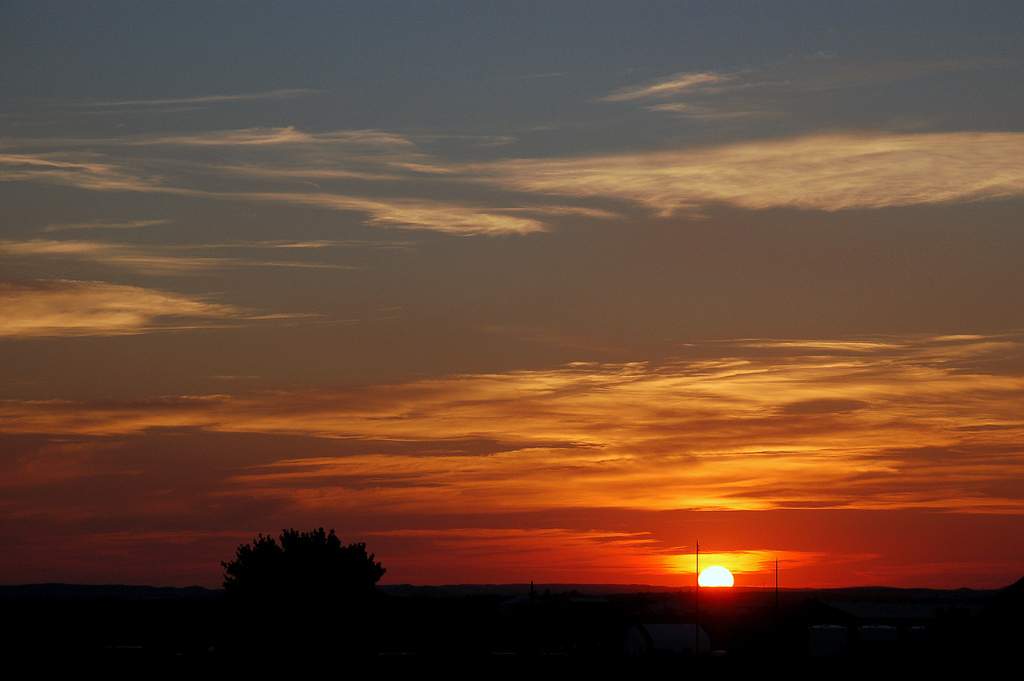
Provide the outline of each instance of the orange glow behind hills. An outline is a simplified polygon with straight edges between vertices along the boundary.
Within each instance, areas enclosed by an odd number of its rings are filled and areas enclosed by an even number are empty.
[[[702,357],[657,365],[577,363],[555,368],[453,376],[360,388],[188,395],[131,401],[0,401],[0,416],[13,457],[5,478],[8,510],[16,517],[46,503],[47,516],[67,527],[66,548],[81,563],[79,579],[110,570],[102,555],[138,556],[138,570],[154,563],[140,557],[157,542],[195,557],[185,579],[216,584],[218,561],[238,542],[278,526],[309,524],[333,526],[346,538],[364,540],[386,561],[388,578],[411,582],[514,581],[692,584],[693,557],[679,551],[693,536],[713,537],[716,550],[705,561],[730,566],[740,586],[768,586],[768,565],[779,557],[788,585],[1008,583],[1021,553],[1001,538],[1021,513],[1019,441],[1024,374],[988,363],[990,358],[1022,347],[1014,337],[949,336],[843,341],[735,341],[708,347]],[[959,518],[972,527],[977,562],[965,563],[940,541],[918,547],[903,563],[907,543],[893,527],[916,525],[915,536],[943,536],[932,525],[948,526]],[[167,528],[145,534],[117,533],[99,524],[84,534],[74,528],[86,518],[118,517],[124,507]],[[49,562],[42,558],[2,577],[14,581],[45,573]],[[873,519],[876,513],[901,514],[901,523],[879,527]],[[130,581],[135,561],[117,561]],[[31,537],[24,537],[25,555],[35,555]],[[178,480],[175,495],[166,494],[168,478]]]

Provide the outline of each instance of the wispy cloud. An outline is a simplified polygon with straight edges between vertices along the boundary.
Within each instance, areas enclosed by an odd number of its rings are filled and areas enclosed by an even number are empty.
[[[345,145],[369,143],[376,151],[368,156],[354,155],[354,159],[372,158],[372,166],[352,168],[339,164],[302,165],[294,159],[287,165],[223,164],[197,170],[260,180],[386,180],[400,187],[402,179],[380,168],[419,170],[422,163],[446,182],[457,180],[486,183],[515,192],[630,201],[645,205],[664,217],[681,210],[701,211],[718,203],[752,210],[784,208],[832,211],[963,202],[1013,197],[1024,194],[1024,167],[1017,161],[1024,153],[1024,132],[865,133],[838,132],[710,146],[558,158],[526,158],[462,164],[425,159],[418,151],[391,153],[391,147],[404,148],[408,140],[375,131],[330,132]],[[226,191],[198,188],[195,175],[172,180],[139,168],[138,160],[115,162],[95,154],[0,154],[0,181],[45,182],[96,191],[134,191],[207,199],[277,203],[365,213],[371,225],[434,231],[458,235],[528,234],[548,229],[542,221],[529,215],[575,214],[588,217],[609,217],[609,210],[592,206],[561,206],[517,200],[509,202],[444,201],[406,196],[370,197],[355,192],[303,191],[294,186],[254,191]],[[280,140],[305,139],[308,134],[285,128],[270,132],[233,131],[229,136],[197,136],[200,144],[278,145]]]
[[[470,204],[406,198],[376,199],[341,194],[309,192],[207,192],[199,190],[176,190],[171,187],[155,190],[194,197],[249,202],[268,202],[348,212],[361,212],[369,215],[368,224],[377,226],[430,231],[462,236],[520,234],[545,231],[546,227],[541,221],[532,218],[506,214],[503,208],[478,207]],[[593,216],[608,217],[607,212],[584,209],[559,210],[541,207],[523,212],[545,213],[554,211],[563,214],[570,212],[585,212]]]
[[[53,223],[45,226],[42,231],[49,233],[65,231],[92,230],[130,230],[167,224],[172,221],[165,219],[149,219],[145,220],[111,221],[98,221],[67,223]]]
[[[229,244],[205,245],[144,245],[88,241],[58,240],[0,240],[0,257],[65,258],[128,269],[142,273],[170,275],[191,273],[201,270],[247,267],[338,269],[352,269],[351,266],[331,263],[243,258],[214,257],[187,253],[226,248]],[[258,248],[302,248],[302,246],[267,245],[251,246],[236,243],[235,249]]]
[[[323,147],[334,146],[363,148],[410,149],[415,146],[414,142],[402,134],[373,129],[336,130],[320,132],[312,132],[298,129],[293,126],[277,127],[245,128],[206,131],[184,134],[138,134],[113,137],[11,138],[2,140],[0,147],[11,149],[34,149],[41,148],[54,149],[161,146],[211,147],[249,147],[314,145]]]
[[[290,126],[279,128],[259,128],[219,131],[189,135],[144,136],[119,138],[117,143],[130,146],[163,145],[208,146],[313,145],[335,145],[385,147],[414,147],[413,142],[402,135],[373,129],[333,131],[317,133],[302,131]]]
[[[714,121],[719,121],[759,117],[778,116],[777,112],[771,110],[750,108],[744,109],[733,109],[717,106],[699,105],[681,102],[670,102],[646,106],[647,111],[667,113],[691,119]]]
[[[28,240],[22,241],[0,241],[0,257],[31,257],[66,258],[131,269],[137,271],[164,274],[177,274],[224,265],[224,259],[204,257],[185,257],[158,253],[159,249],[153,249],[123,244],[83,241]]]
[[[266,249],[290,251],[295,250],[317,250],[333,248],[349,248],[395,250],[405,250],[413,247],[414,243],[410,241],[396,240],[339,239],[325,239],[321,240],[297,241],[281,240],[235,241],[189,245],[168,246],[168,248],[212,250],[213,249]]]
[[[609,219],[617,217],[616,213],[603,209],[580,206],[560,205],[534,204],[512,208],[494,208],[494,212],[511,213],[520,213],[540,215],[552,215],[556,216],[575,215],[598,219]]]
[[[377,181],[393,181],[403,179],[400,175],[338,167],[293,167],[249,165],[219,165],[212,169],[229,174],[255,178],[262,178],[276,180],[287,179],[314,180],[354,180]]]
[[[568,71],[560,71],[556,72],[541,72],[516,76],[517,79],[527,80],[536,79],[544,79],[564,77],[568,75]]]
[[[535,219],[505,214],[497,210],[458,203],[451,203],[419,199],[400,199],[380,200],[338,194],[320,193],[249,192],[230,194],[217,194],[219,198],[254,201],[266,201],[334,210],[363,212],[370,215],[369,224],[439,232],[454,235],[485,235],[526,234],[545,230],[544,224]]]
[[[804,340],[800,339],[784,340],[759,340],[739,341],[744,347],[795,350],[834,352],[855,352],[862,353],[889,350],[899,350],[905,346],[891,340]],[[981,340],[979,336],[966,340]]]
[[[164,328],[207,323],[211,320],[243,317],[242,311],[232,306],[174,293],[139,287],[92,281],[49,280],[24,283],[0,282],[0,306],[5,312],[0,318],[0,337],[15,338],[135,334]]]
[[[521,159],[476,165],[474,169],[484,178],[508,189],[580,197],[599,197],[628,200],[648,206],[663,216],[681,209],[696,209],[720,203],[751,209],[787,207],[831,211],[859,208],[879,208],[1001,198],[1024,195],[1024,132],[953,132],[920,134],[835,133],[689,149],[547,159]]]
[[[642,85],[625,87],[615,91],[603,97],[603,101],[615,102],[667,97],[705,86],[724,82],[730,80],[732,76],[711,72],[680,73]]]
[[[837,90],[880,86],[902,81],[985,68],[1004,67],[1012,63],[1001,59],[963,57],[939,59],[890,59],[869,61],[840,58],[834,54],[818,54],[795,57],[749,69],[726,73],[714,72],[682,73],[643,85],[622,88],[605,97],[604,101],[670,100],[644,106],[647,111],[666,113],[691,120],[714,122],[783,115],[794,100],[794,95],[832,95]]]
[[[29,181],[53,183],[94,191],[138,191],[219,200],[270,202],[368,214],[371,225],[440,232],[455,235],[525,234],[545,230],[545,224],[531,215],[585,215],[591,217],[609,217],[608,211],[594,208],[563,206],[479,206],[467,201],[442,201],[408,197],[372,198],[346,193],[295,191],[294,186],[276,191],[214,191],[184,185],[194,176],[175,185],[165,177],[134,169],[140,164],[127,158],[119,164],[95,153],[70,154],[66,153],[0,154],[0,181]],[[287,147],[293,151],[288,162],[203,164],[197,171],[254,180],[365,181],[409,181],[407,172],[432,175],[458,175],[459,169],[420,153],[408,137],[380,130],[347,130],[313,133],[288,127],[243,129],[170,136],[146,135],[104,139],[37,140],[8,140],[5,145],[79,146],[86,148],[162,145],[178,147],[233,147],[254,149]],[[324,150],[330,148],[343,149],[340,159]]]
[[[470,204],[408,198],[378,199],[334,193],[291,191],[261,192],[220,192],[169,185],[161,177],[137,174],[115,164],[95,161],[60,159],[50,155],[7,155],[0,155],[0,166],[6,165],[10,169],[0,170],[0,181],[46,182],[95,191],[123,191],[156,193],[206,199],[278,203],[368,214],[370,225],[434,231],[455,235],[480,235],[525,234],[545,230],[545,225],[536,219],[511,215]]]
[[[42,182],[62,185],[97,191],[124,191],[147,192],[174,191],[165,189],[161,178],[153,176],[144,177],[128,171],[117,164],[99,160],[93,155],[82,155],[74,158],[64,154],[0,154],[0,182]]]
[[[89,107],[146,107],[155,106],[215,104],[248,101],[289,99],[319,94],[322,90],[300,88],[280,89],[251,93],[217,94],[170,98],[103,100],[93,100],[80,102],[78,106]]]

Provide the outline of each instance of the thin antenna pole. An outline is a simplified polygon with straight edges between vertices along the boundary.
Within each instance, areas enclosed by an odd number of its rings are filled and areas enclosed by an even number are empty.
[[[694,626],[694,644],[695,642],[694,653],[695,656],[699,655],[699,590],[700,586],[699,581],[700,570],[699,565],[699,540],[696,541],[695,562],[695,603]]]
[[[776,557],[775,564],[775,623],[776,637],[778,640],[780,625],[780,614],[779,591],[779,562]]]
[[[777,558],[775,561],[775,598],[776,614],[778,614],[779,608],[779,562]]]

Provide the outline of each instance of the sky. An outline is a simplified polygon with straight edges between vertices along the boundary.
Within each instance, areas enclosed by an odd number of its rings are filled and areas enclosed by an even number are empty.
[[[1024,249],[1023,4],[1016,2],[295,2],[9,2],[0,7],[0,581],[218,585],[237,544],[287,528],[334,527],[344,541],[363,541],[386,566],[388,583],[569,583],[692,584],[694,542],[747,586],[768,586],[778,558],[783,586],[999,587],[1024,575]]]

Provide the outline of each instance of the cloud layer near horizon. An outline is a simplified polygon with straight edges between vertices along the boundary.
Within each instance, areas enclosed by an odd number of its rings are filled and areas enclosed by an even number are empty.
[[[408,580],[444,580],[451,570],[424,557],[425,553],[479,559],[474,578],[514,579],[517,570],[535,570],[551,579],[672,583],[689,559],[677,523],[659,529],[653,513],[693,512],[691,523],[717,509],[732,514],[802,513],[800,523],[821,524],[821,538],[795,542],[791,521],[760,515],[760,540],[723,515],[712,534],[723,559],[741,571],[756,572],[768,555],[778,555],[808,583],[836,583],[834,565],[877,560],[850,530],[836,547],[828,543],[829,512],[898,514],[909,523],[929,523],[922,513],[994,518],[971,522],[994,533],[1024,512],[1024,474],[1020,446],[1024,374],[992,363],[1021,350],[1020,337],[957,336],[735,341],[702,347],[704,357],[656,365],[579,363],[555,368],[453,376],[360,388],[169,396],[130,401],[1,400],[5,512],[67,533],[90,533],[93,549],[123,554],[132,546],[189,546],[191,561],[247,538],[263,518],[339,520],[339,528],[371,541]],[[1002,575],[1015,559],[990,555],[985,567],[934,565],[935,580],[955,569]],[[890,579],[921,582],[921,557],[888,563]],[[149,294],[140,293],[142,310],[127,320],[101,326],[147,324]],[[127,536],[120,528],[141,522],[148,533]],[[183,302],[192,315],[220,313]],[[548,552],[553,562],[538,569],[535,557]],[[211,565],[179,568],[210,574]],[[648,514],[621,525],[630,514]]]
[[[301,455],[236,472],[220,492],[277,496],[301,503],[355,505],[372,502],[427,512],[462,510],[467,503],[499,510],[521,510],[542,506],[626,506],[645,509],[902,508],[1024,512],[1024,491],[1006,483],[1021,476],[1019,438],[1024,425],[1017,408],[1024,395],[1024,375],[986,372],[980,360],[1020,348],[1017,339],[925,338],[893,341],[875,346],[779,346],[745,350],[746,344],[727,346],[721,358],[653,366],[642,363],[613,365],[582,363],[553,369],[459,376],[343,391],[319,390],[158,398],[141,402],[3,402],[0,409],[7,433],[119,438],[157,428],[197,428],[211,432],[301,436],[363,443],[359,451],[338,458]],[[104,313],[108,288],[86,293],[100,298],[96,313],[77,323],[83,330],[140,327],[158,313],[146,305],[154,298],[166,315],[170,300],[136,290],[137,308],[127,309],[120,298],[110,320]],[[223,309],[192,301],[177,301],[181,314],[222,315]]]

